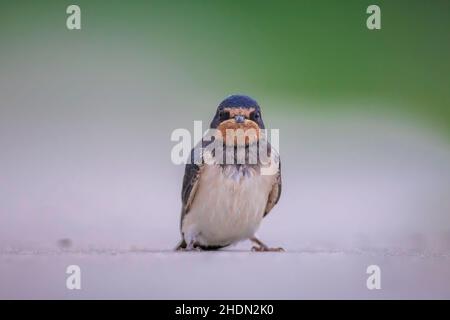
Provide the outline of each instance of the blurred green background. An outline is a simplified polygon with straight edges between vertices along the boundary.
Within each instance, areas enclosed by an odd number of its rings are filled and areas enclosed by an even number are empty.
[[[259,98],[271,97],[288,101],[302,100],[315,103],[296,104],[289,110],[276,110],[292,113],[303,111],[337,113],[358,111],[377,112],[393,112],[402,117],[414,118],[450,137],[450,1],[367,1],[363,0],[343,1],[268,1],[264,0],[224,1],[116,1],[85,0],[71,1],[2,1],[0,15],[0,68],[14,67],[14,59],[43,60],[83,66],[95,65],[99,59],[115,56],[116,62],[120,64],[121,58],[117,50],[132,52],[143,61],[157,55],[188,76],[188,81],[217,97],[236,92],[244,92]],[[82,31],[68,31],[65,26],[67,5],[77,3],[82,9]],[[371,4],[380,5],[382,14],[382,30],[371,31],[366,28],[366,8]],[[86,54],[78,60],[76,55],[67,58],[60,52],[84,50]]]

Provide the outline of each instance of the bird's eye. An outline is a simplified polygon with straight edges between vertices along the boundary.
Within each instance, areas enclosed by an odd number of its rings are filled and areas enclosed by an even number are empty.
[[[223,110],[219,112],[219,116],[220,120],[223,120],[221,121],[229,119],[230,115],[230,112],[228,111],[223,111]]]
[[[260,116],[259,112],[255,111],[256,112],[252,112],[251,117],[253,120],[257,120],[261,117]]]

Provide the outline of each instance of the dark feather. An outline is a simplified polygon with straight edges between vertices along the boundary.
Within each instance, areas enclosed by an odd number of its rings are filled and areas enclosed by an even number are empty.
[[[181,230],[184,217],[189,211],[191,205],[198,187],[198,183],[201,169],[202,165],[192,164],[186,164],[185,168],[185,172],[183,180],[182,191],[182,207],[180,223],[180,230]]]
[[[264,216],[265,217],[278,202],[280,198],[282,189],[281,172],[281,160],[279,160],[279,169],[277,173],[277,177],[276,181],[273,186],[271,191],[269,194],[268,200],[265,211]]]
[[[182,225],[184,217],[189,211],[195,196],[196,191],[197,191],[200,174],[204,165],[202,154],[202,149],[207,147],[214,140],[208,141],[202,140],[199,144],[191,150],[190,157],[190,163],[187,163],[185,167],[185,171],[183,179],[182,190],[181,194],[182,202],[182,206],[180,224],[180,230],[182,229]]]

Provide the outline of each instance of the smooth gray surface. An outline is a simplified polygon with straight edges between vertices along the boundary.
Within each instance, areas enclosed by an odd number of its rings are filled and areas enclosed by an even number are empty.
[[[306,299],[323,298],[328,299],[431,298],[450,299],[450,255],[424,255],[408,252],[354,250],[350,251],[313,251],[309,250],[280,253],[255,253],[242,251],[177,253],[165,251],[120,251],[100,250],[74,253],[50,252],[26,252],[4,253],[0,254],[0,298],[63,299],[245,299]],[[75,264],[81,267],[82,290],[67,290],[65,286],[67,265]],[[376,263],[381,269],[381,290],[368,290],[366,286],[366,267]]]

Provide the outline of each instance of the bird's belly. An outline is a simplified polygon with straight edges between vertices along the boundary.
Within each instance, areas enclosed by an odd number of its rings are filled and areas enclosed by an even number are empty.
[[[273,176],[263,176],[258,174],[247,176],[240,174],[224,174],[222,168],[218,166],[207,166],[201,176],[198,189],[190,210],[184,219],[182,229],[185,239],[188,243],[192,241],[204,246],[222,246],[246,239],[254,235],[263,217],[269,193],[272,187],[273,181]]]

